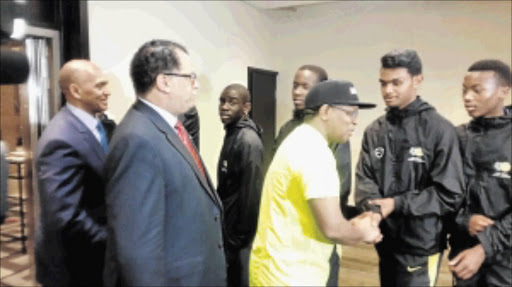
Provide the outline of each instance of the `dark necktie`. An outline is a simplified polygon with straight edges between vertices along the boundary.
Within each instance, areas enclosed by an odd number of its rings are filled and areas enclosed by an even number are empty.
[[[187,149],[199,169],[204,177],[205,177],[205,172],[200,160],[199,155],[197,154],[195,149],[192,144],[187,132],[186,132],[184,127],[183,124],[179,121],[177,121],[175,127],[178,136]]]
[[[98,122],[97,126],[96,124],[96,129],[98,130],[100,137],[100,142],[103,150],[105,154],[107,154],[109,149],[108,143],[105,130],[101,122]]]

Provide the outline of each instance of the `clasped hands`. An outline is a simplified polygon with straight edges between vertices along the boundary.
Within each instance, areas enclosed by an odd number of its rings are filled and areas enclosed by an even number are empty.
[[[369,201],[369,204],[376,205],[380,206],[380,213],[372,212],[368,211],[363,213],[357,217],[351,220],[351,223],[359,227],[365,235],[363,241],[368,244],[373,244],[377,243],[381,241],[383,237],[378,227],[381,220],[385,218],[393,211],[395,206],[395,202],[393,198],[382,198],[378,199],[373,199]]]
[[[362,232],[363,236],[362,241],[368,244],[373,244],[377,243],[381,241],[383,237],[379,228],[379,220],[375,220],[374,213],[372,212],[365,212],[350,220],[350,223],[356,227]]]

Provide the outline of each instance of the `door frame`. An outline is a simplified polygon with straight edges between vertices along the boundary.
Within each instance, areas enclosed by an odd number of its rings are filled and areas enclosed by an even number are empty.
[[[251,76],[252,72],[258,72],[268,74],[276,77],[276,90],[277,88],[277,76],[279,73],[275,71],[267,70],[259,68],[252,67],[248,66],[248,72],[247,76],[248,80],[248,87],[247,87],[249,91],[252,91],[253,81],[252,83],[252,78]],[[276,133],[276,126],[274,122],[274,124],[272,134],[275,139]],[[253,118],[252,112],[252,108],[249,114],[250,117]],[[251,97],[251,106],[253,103],[254,99],[255,98]],[[274,115],[275,117],[276,108],[274,105]],[[276,97],[275,93],[273,97]],[[278,90],[274,91],[277,92],[277,91]]]
[[[43,38],[49,40],[51,43],[50,47],[52,55],[51,69],[50,73],[51,87],[52,87],[49,101],[50,111],[50,120],[57,113],[61,105],[61,97],[60,88],[58,82],[58,78],[60,69],[61,57],[61,50],[60,31],[27,25],[25,38],[30,37],[34,37]],[[37,123],[30,123],[28,114],[22,116],[22,119],[29,128],[28,138],[30,139],[30,146],[24,146],[24,148],[29,148],[29,152],[32,153],[31,159],[32,177],[31,175],[32,185],[32,195],[34,206],[33,218],[36,219],[39,211],[38,205],[36,203],[38,202],[37,175],[35,171],[35,162],[33,158],[37,149],[37,145],[39,137],[37,127]],[[22,104],[28,106],[28,91],[26,83],[25,83],[18,86]]]
[[[24,143],[24,148],[28,155],[27,165],[31,168],[25,173],[29,181],[24,184],[24,188],[26,192],[26,200],[31,202],[27,206],[27,214],[26,218],[28,231],[27,246],[30,264],[30,274],[32,282],[37,282],[35,278],[34,249],[35,229],[39,212],[39,196],[37,182],[37,174],[35,164],[35,158],[39,136],[38,133],[37,123],[31,123],[29,119],[29,107],[27,83],[23,83],[18,85],[20,104],[27,107],[20,110],[25,112],[21,116],[22,126],[28,127],[23,133],[23,137],[28,138],[30,143]],[[50,42],[49,49],[51,52],[51,59],[49,75],[51,91],[49,97],[49,104],[50,120],[57,113],[61,105],[61,94],[58,82],[58,78],[61,65],[61,54],[62,48],[59,31],[27,25],[26,29],[25,38],[33,37],[46,39]]]
[[[253,74],[267,75],[274,79],[273,104],[272,110],[273,116],[273,121],[270,132],[266,128],[261,122],[263,129],[262,141],[265,151],[264,150],[263,169],[263,173],[265,174],[270,163],[272,158],[273,152],[272,152],[275,140],[276,132],[276,103],[277,99],[276,95],[277,91],[277,80],[278,72],[259,68],[252,67],[248,66],[248,75],[247,73],[248,81],[248,89],[252,95],[251,102],[252,108],[250,112],[250,117],[258,124],[258,119],[254,117],[253,111],[255,106],[253,102],[257,99],[253,93]],[[269,143],[268,137],[269,133],[271,139]]]
[[[61,97],[60,88],[58,84],[58,77],[61,65],[61,50],[62,48],[60,40],[60,32],[56,30],[49,29],[37,27],[32,26],[28,25],[26,31],[26,37],[30,37],[30,36],[49,39],[51,43],[52,58],[51,69],[51,75],[53,91],[52,95],[50,99],[50,119],[57,113],[61,106]]]

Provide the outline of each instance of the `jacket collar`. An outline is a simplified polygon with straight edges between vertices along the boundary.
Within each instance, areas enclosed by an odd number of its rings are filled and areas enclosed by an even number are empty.
[[[512,120],[512,115],[503,115],[503,116],[487,118],[481,117],[476,118],[470,121],[469,127],[473,130],[478,131],[483,130],[487,130],[495,128],[500,128],[511,124]]]
[[[293,112],[293,119],[295,119],[303,121],[304,117],[304,110],[299,110],[295,109]]]
[[[226,134],[227,135],[229,135],[233,133],[237,130],[244,128],[248,128],[253,130],[261,139],[261,135],[263,131],[261,127],[254,122],[250,117],[246,115],[242,117],[237,121],[229,124],[225,126]]]
[[[434,108],[420,98],[418,95],[414,101],[404,108],[400,109],[396,107],[386,108],[386,116],[387,120],[393,123],[396,122],[401,122],[405,118],[413,116],[425,110],[434,109]]]
[[[84,142],[86,142],[86,147],[92,150],[92,153],[96,155],[102,166],[105,161],[106,155],[97,139],[86,125],[72,112],[65,106],[60,110],[67,115],[66,116],[69,120],[70,124],[72,124],[79,133]]]

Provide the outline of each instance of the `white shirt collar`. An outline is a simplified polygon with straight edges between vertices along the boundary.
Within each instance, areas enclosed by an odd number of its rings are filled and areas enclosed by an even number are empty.
[[[140,97],[137,98],[145,104],[146,104],[157,112],[173,129],[176,133],[175,126],[178,121],[178,118],[172,114],[165,110],[142,98]]]
[[[69,110],[77,117],[78,117],[80,121],[84,123],[87,127],[93,134],[101,144],[101,140],[99,132],[97,129],[98,119],[94,117],[90,114],[75,106],[74,106],[68,102],[67,101],[66,105]]]

